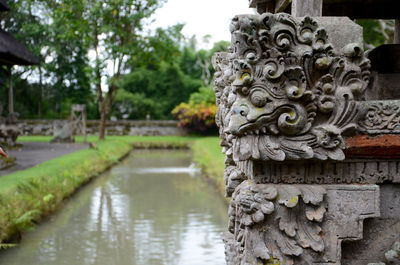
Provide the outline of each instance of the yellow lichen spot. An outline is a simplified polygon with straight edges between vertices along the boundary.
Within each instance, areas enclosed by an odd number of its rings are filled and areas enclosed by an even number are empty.
[[[329,67],[329,62],[327,57],[323,57],[325,58],[321,58],[317,59],[316,64],[318,67],[322,69],[327,67],[328,65]]]
[[[250,77],[250,74],[248,73],[243,73],[240,78],[240,81],[245,81],[243,80],[247,77]]]
[[[298,201],[298,196],[294,196],[288,201],[287,206],[293,206],[297,205]]]
[[[296,119],[295,121],[294,119],[296,116],[295,112],[292,111],[288,112],[288,113],[291,119],[286,121],[287,123],[292,125],[296,123]]]
[[[280,261],[275,259],[272,257],[270,257],[269,261],[265,264],[268,265],[281,265]]]

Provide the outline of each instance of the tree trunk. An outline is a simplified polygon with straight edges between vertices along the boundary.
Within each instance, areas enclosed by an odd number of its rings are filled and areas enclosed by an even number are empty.
[[[105,131],[106,119],[107,117],[105,111],[105,104],[104,100],[103,95],[101,84],[101,75],[100,70],[97,66],[96,72],[97,80],[98,81],[97,86],[98,107],[98,108],[100,116],[99,133],[99,140],[104,140],[105,138]]]
[[[100,117],[99,134],[99,140],[104,140],[105,138],[105,132],[106,120],[107,116],[104,110],[104,108],[103,107],[103,111],[100,112]]]
[[[14,105],[13,90],[12,73],[12,66],[8,66],[9,88],[9,114],[15,113],[14,112]]]
[[[42,113],[43,103],[43,92],[42,75],[42,69],[40,65],[39,68],[39,94],[38,111],[38,117],[40,118]]]
[[[118,86],[114,85],[110,85],[109,90],[104,99],[103,97],[99,98],[99,109],[100,115],[99,136],[99,140],[103,140],[105,136],[105,128],[107,119],[111,112],[112,105],[114,101],[115,96],[118,89]]]

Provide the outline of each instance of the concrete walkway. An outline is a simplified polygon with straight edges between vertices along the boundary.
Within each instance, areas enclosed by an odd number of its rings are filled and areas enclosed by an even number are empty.
[[[76,143],[70,144],[66,144],[56,143],[52,144],[44,142],[24,142],[22,147],[14,149],[8,151],[8,155],[11,157],[16,157],[17,159],[15,165],[9,168],[0,171],[0,176],[1,176],[32,167],[38,164],[40,164],[46,161],[60,156],[80,150],[85,148],[89,148],[87,144],[80,144]]]

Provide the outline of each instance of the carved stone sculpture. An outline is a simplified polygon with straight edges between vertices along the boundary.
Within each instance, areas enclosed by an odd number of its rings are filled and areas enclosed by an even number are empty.
[[[230,27],[233,42],[228,52],[215,54],[213,64],[216,71],[214,81],[218,108],[216,120],[219,129],[223,151],[226,155],[225,179],[227,196],[233,196],[229,208],[229,232],[224,237],[227,265],[270,264],[341,264],[341,243],[363,239],[363,219],[380,217],[380,183],[400,183],[398,160],[358,160],[345,158],[346,137],[360,133],[376,133],[399,132],[398,103],[386,101],[365,101],[365,92],[369,84],[371,63],[364,53],[361,42],[344,43],[347,39],[331,42],[328,31],[316,19],[308,17],[296,18],[284,13],[276,14],[265,13],[261,15],[240,15],[233,18]],[[334,28],[336,37],[340,36],[342,29]],[[354,37],[362,40],[362,35]]]
[[[75,140],[73,134],[75,127],[75,122],[66,122],[62,128],[54,131],[54,136],[51,140],[50,143],[71,143],[75,142]]]
[[[278,161],[303,159],[336,160],[344,160],[343,150],[344,146],[342,134],[356,127],[354,120],[358,113],[356,100],[361,97],[368,83],[370,63],[364,55],[362,48],[357,44],[348,44],[339,55],[328,41],[327,31],[314,20],[308,17],[299,22],[288,14],[266,14],[259,16],[236,16],[231,23],[232,41],[232,53],[220,54],[215,58],[216,76],[216,92],[220,109],[217,122],[225,135],[233,135],[223,144],[231,151],[235,162],[250,160],[274,160]]]

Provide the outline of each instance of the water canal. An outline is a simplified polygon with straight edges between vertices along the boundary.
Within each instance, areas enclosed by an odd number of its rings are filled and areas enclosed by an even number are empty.
[[[22,242],[17,247],[0,251],[0,265],[16,265],[37,264],[78,265],[82,264],[111,265],[213,265],[224,264],[224,249],[220,234],[226,230],[227,222],[227,208],[222,199],[201,177],[187,170],[192,160],[188,151],[136,151],[120,164],[82,188],[71,198],[67,200],[62,208],[32,231],[24,234]]]

